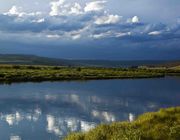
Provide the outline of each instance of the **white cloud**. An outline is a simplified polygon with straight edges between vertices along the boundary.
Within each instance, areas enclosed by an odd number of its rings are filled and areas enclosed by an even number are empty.
[[[75,35],[73,35],[72,38],[74,40],[80,39],[81,37],[81,35],[79,34]]]
[[[126,33],[117,32],[119,33],[115,33],[115,37],[118,37],[129,36],[133,33],[129,32],[124,32]]]
[[[23,32],[24,41],[30,41],[29,37],[35,40],[39,40],[56,41],[74,41],[87,39],[119,38],[123,39],[126,37],[132,39],[127,36],[133,36],[140,35],[143,39],[144,34],[153,36],[161,34],[167,32],[167,33],[172,31],[172,27],[159,24],[133,24],[141,22],[138,16],[135,16],[127,20],[131,24],[128,24],[126,19],[124,19],[119,15],[113,14],[108,11],[108,9],[104,9],[104,4],[107,1],[102,0],[90,2],[86,4],[85,8],[77,2],[70,3],[64,0],[54,0],[50,2],[51,7],[51,11],[47,16],[43,13],[39,12],[24,12],[22,8],[17,6],[12,6],[8,12],[4,16],[0,17],[1,24],[0,25],[0,30],[7,31],[6,36],[2,38],[7,38],[17,36],[19,39]],[[102,10],[103,11],[93,13],[89,13],[85,11],[97,11]],[[8,119],[9,122],[12,123],[11,119]],[[55,15],[64,15],[62,16],[53,16]],[[98,25],[107,25],[105,26],[96,26]]]
[[[26,16],[38,16],[42,14],[41,12],[33,12],[29,13],[23,12],[23,11],[22,7],[18,7],[14,5],[14,6],[11,7],[8,12],[4,13],[4,15],[15,16],[21,17]]]
[[[100,10],[104,9],[104,4],[107,2],[105,1],[95,1],[87,3],[86,4],[86,5],[84,9],[85,12],[96,11],[100,11]]]
[[[51,10],[49,14],[50,16],[65,15],[65,16],[71,14],[80,15],[78,14],[83,14],[82,8],[80,4],[78,3],[70,4],[72,3],[65,3],[65,0],[58,0],[60,1],[50,2],[51,8]]]
[[[33,20],[31,21],[37,23],[41,23],[45,22],[45,19],[43,18],[35,20]]]
[[[153,32],[149,32],[148,35],[157,35],[161,34],[161,31],[151,31]]]
[[[38,16],[42,15],[42,12],[32,12],[30,13],[24,13],[24,15],[31,16]]]
[[[139,17],[135,16],[133,17],[131,22],[134,23],[139,23],[140,22]]]
[[[21,10],[21,8],[16,6],[11,6],[13,7],[9,10],[9,14],[16,15],[20,14],[19,13],[19,10]]]
[[[45,36],[48,38],[52,38],[53,39],[60,38],[61,36],[56,34],[52,35],[53,34],[49,34]]]
[[[110,15],[106,16],[98,17],[94,23],[98,25],[107,24],[114,24],[119,22],[120,20],[120,16],[116,15]]]
[[[49,14],[51,16],[55,16],[59,15],[60,9],[61,9],[61,5],[63,5],[65,1],[66,0],[60,0],[58,1],[54,1],[50,3],[51,7],[51,10]]]
[[[108,32],[98,33],[100,34],[95,34],[90,37],[92,37],[96,39],[100,39],[103,38],[110,36],[111,36],[112,32],[110,31],[106,31]]]
[[[92,35],[90,36],[96,39],[99,39],[111,37],[116,37],[117,38],[125,36],[129,36],[133,33],[129,32],[122,32],[110,31],[106,31],[108,32],[104,32],[97,34]]]
[[[9,9],[9,11],[5,13],[3,14],[5,15],[15,16],[13,15],[17,16],[21,16],[20,17],[24,15],[26,13],[22,12],[22,7],[18,7],[14,5],[14,6],[11,7],[11,9]]]
[[[75,3],[73,7],[71,7],[71,9],[70,14],[74,14],[78,15],[84,13],[80,10],[82,10],[82,8],[80,4],[79,3]]]

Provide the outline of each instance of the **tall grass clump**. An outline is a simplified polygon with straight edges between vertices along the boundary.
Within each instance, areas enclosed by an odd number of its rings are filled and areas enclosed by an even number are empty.
[[[109,125],[103,124],[100,125],[86,133],[73,133],[67,136],[64,140],[180,140],[180,107],[176,107],[174,108],[162,109],[158,112],[146,113],[145,114],[140,116],[133,122],[117,122]]]

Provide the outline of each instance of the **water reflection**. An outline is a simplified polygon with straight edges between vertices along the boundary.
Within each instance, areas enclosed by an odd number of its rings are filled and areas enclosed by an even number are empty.
[[[116,121],[115,117],[116,116],[111,113],[104,111],[101,112],[97,110],[92,110],[92,115],[93,117],[103,121],[104,122],[112,122]]]
[[[166,79],[133,80],[119,80],[97,81],[91,81],[86,83],[70,82],[60,82],[50,83],[48,82],[36,84],[32,83],[19,84],[5,85],[0,85],[0,133],[1,131],[0,137],[4,140],[19,140],[27,139],[31,140],[36,139],[51,140],[49,139],[58,140],[70,132],[81,131],[87,131],[93,128],[100,123],[109,123],[121,120],[127,120],[131,122],[135,119],[137,115],[147,111],[153,111],[162,107],[175,106],[179,105],[180,94],[179,79],[166,78]]]
[[[14,136],[10,136],[10,140],[21,140],[21,137],[20,136],[16,136],[12,135]]]
[[[129,113],[129,121],[132,122],[134,121],[136,117],[135,116],[133,113]]]

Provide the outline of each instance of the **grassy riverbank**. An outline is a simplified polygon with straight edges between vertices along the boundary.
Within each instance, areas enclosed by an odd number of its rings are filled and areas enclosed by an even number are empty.
[[[161,109],[159,112],[147,113],[138,117],[135,121],[131,123],[129,122],[122,122],[114,123],[110,125],[100,125],[98,126],[94,129],[86,133],[77,133],[71,134],[64,139],[67,140],[180,140],[180,107],[175,107],[177,108]]]
[[[0,82],[17,82],[36,81],[34,82],[43,81],[50,81],[71,80],[81,80],[102,79],[113,79],[134,78],[152,78],[157,77],[172,76],[180,76],[180,70],[178,69],[155,68],[151,69],[143,68],[98,68],[90,67],[92,68],[82,67],[66,67],[46,66],[33,66],[13,65],[0,65]]]

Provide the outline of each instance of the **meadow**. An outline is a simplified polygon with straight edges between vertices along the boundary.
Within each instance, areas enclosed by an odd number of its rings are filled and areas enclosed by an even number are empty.
[[[153,78],[157,77],[174,76],[180,76],[180,69],[166,68],[143,68],[145,67],[139,68],[107,68],[87,67],[71,67],[51,66],[43,66],[23,65],[0,65],[0,82],[10,83],[13,82],[24,82],[31,81],[36,82],[47,81],[51,81],[72,80],[79,80],[108,79],[114,79],[135,78]]]
[[[117,122],[109,125],[105,124],[102,124],[93,129],[86,133],[74,133],[69,135],[64,139],[67,140],[179,140],[180,138],[180,107],[174,107],[176,108],[161,109],[160,111],[156,112],[146,113],[138,117],[135,121],[131,122]]]

